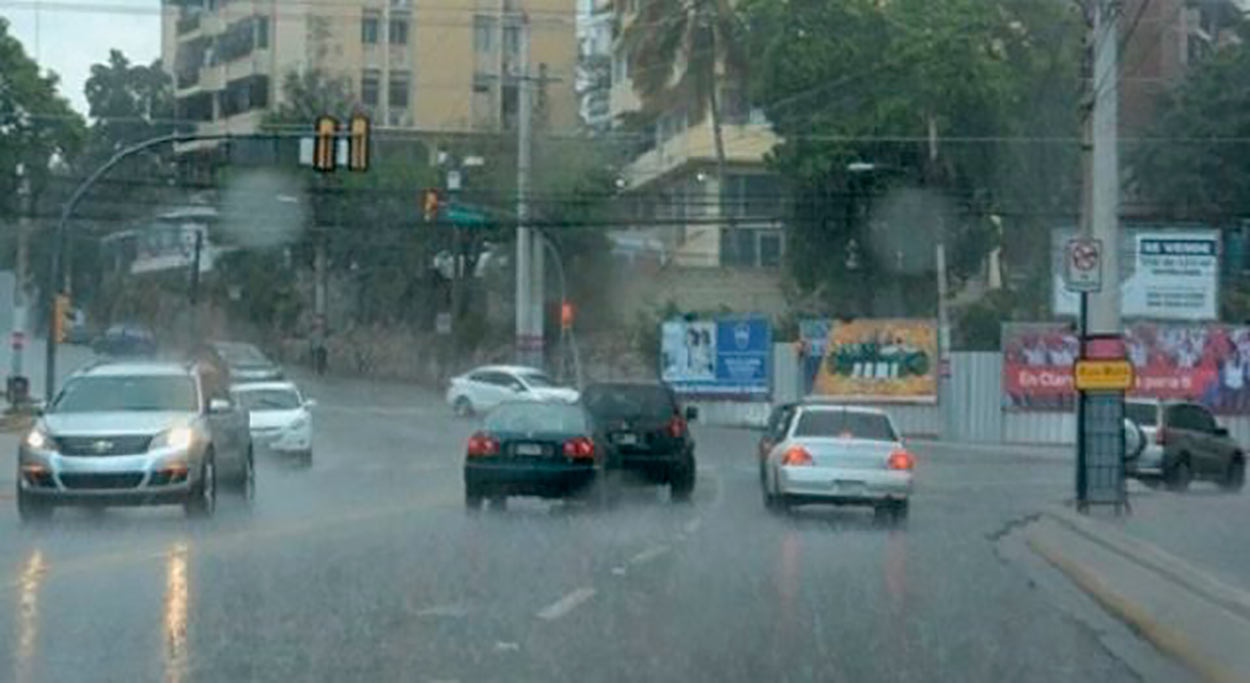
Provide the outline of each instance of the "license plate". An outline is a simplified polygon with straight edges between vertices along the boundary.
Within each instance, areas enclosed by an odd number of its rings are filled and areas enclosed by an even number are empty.
[[[539,444],[518,444],[515,448],[516,455],[527,456],[541,456],[545,454],[545,448]]]
[[[862,495],[865,490],[865,484],[860,481],[838,480],[834,482],[834,486],[837,492],[842,495]]]
[[[636,445],[638,442],[638,436],[633,433],[619,433],[615,437],[616,444],[625,445]]]

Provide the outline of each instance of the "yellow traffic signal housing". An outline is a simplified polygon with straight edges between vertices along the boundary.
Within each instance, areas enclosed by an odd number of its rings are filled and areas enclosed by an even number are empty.
[[[58,343],[64,343],[67,339],[69,329],[72,325],[72,317],[71,304],[69,296],[64,294],[57,294],[54,300],[54,306],[52,322],[52,332],[54,340]]]
[[[370,120],[365,114],[355,114],[351,119],[349,125],[349,143],[348,168],[352,171],[363,172],[368,169],[370,154]]]
[[[426,189],[423,193],[422,204],[424,220],[429,221],[433,221],[437,219],[440,206],[440,197],[437,189]]]
[[[317,171],[326,172],[334,172],[336,165],[336,138],[338,127],[338,121],[332,116],[322,116],[317,119],[315,126],[315,131],[313,161],[313,166]]]

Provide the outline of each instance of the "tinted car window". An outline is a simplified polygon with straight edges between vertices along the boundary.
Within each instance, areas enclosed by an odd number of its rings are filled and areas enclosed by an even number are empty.
[[[486,417],[484,426],[490,432],[538,432],[583,433],[587,432],[586,417],[581,408],[573,405],[559,404],[531,403],[510,403],[499,406]]]
[[[1125,417],[1131,420],[1136,424],[1145,427],[1153,427],[1157,425],[1158,406],[1154,404],[1136,403],[1126,402],[1124,407],[1125,411]]]
[[[198,409],[194,380],[189,377],[172,375],[168,376],[135,376],[83,377],[72,380],[66,385],[49,412],[56,413],[103,412],[116,411],[167,411],[190,412]]]
[[[268,359],[255,347],[249,344],[216,344],[215,349],[230,365],[235,366],[268,364]]]
[[[676,405],[670,392],[663,385],[593,385],[587,388],[583,396],[588,411],[597,418],[645,417],[661,419],[667,418],[676,412]]]
[[[827,437],[895,441],[896,437],[887,418],[883,415],[837,410],[804,410],[799,416],[794,431],[794,437]]]
[[[531,386],[539,388],[553,387],[557,386],[553,380],[546,375],[541,373],[525,373],[520,376]]]

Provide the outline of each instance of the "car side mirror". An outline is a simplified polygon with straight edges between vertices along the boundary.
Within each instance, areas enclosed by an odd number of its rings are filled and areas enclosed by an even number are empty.
[[[697,421],[699,417],[699,411],[697,406],[690,405],[685,408],[685,419],[689,422]]]
[[[227,399],[217,398],[212,398],[209,402],[209,414],[221,414],[230,412],[233,408],[233,403]]]

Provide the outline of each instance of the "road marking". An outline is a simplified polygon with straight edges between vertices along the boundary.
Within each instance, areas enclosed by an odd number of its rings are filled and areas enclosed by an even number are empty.
[[[569,593],[555,602],[545,607],[536,614],[537,618],[552,621],[563,617],[594,596],[597,592],[594,588],[583,587]]]
[[[666,544],[660,544],[646,549],[636,554],[628,560],[628,564],[635,565],[640,565],[645,564],[655,559],[668,552],[671,548]]]
[[[618,576],[624,576],[627,574],[627,570],[625,566],[618,566],[614,567],[610,570],[613,575]]]

